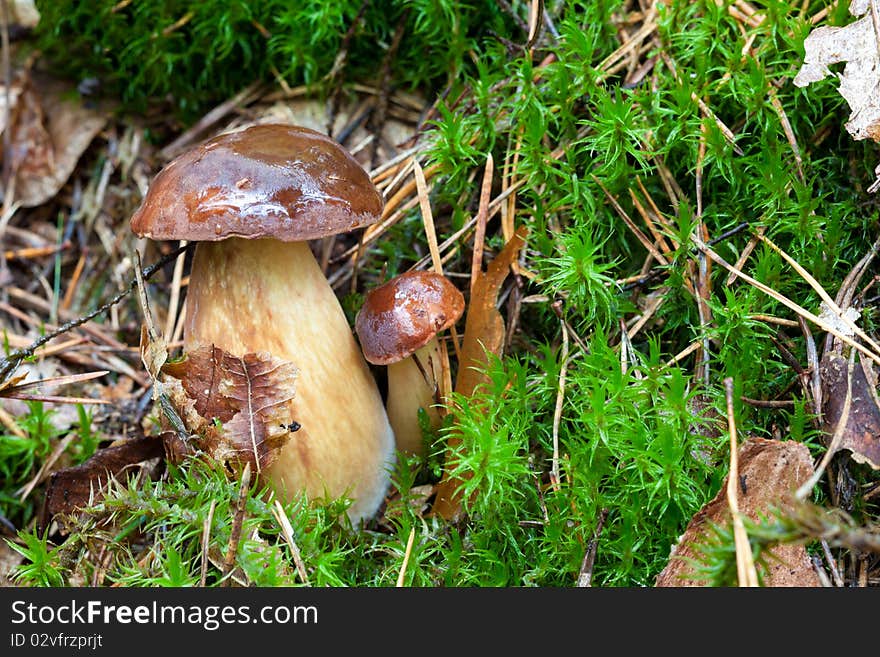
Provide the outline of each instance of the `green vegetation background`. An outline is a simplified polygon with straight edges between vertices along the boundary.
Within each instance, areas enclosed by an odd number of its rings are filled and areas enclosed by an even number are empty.
[[[793,407],[768,409],[736,403],[740,433],[806,442],[818,456],[822,446],[792,372],[774,342],[778,329],[755,316],[793,317],[779,303],[744,283],[725,284],[726,271],[713,271],[712,324],[701,324],[696,302],[685,288],[697,215],[696,171],[701,170],[701,218],[711,238],[747,222],[748,229],[714,246],[731,263],[759,227],[832,293],[876,237],[876,200],[865,192],[878,159],[875,145],[855,142],[842,129],[849,111],[830,80],[803,90],[792,86],[812,17],[825,3],[769,0],[752,4],[766,16],[758,27],[746,27],[728,13],[728,2],[669,0],[657,4],[657,39],[639,61],[656,58],[648,75],[632,88],[598,65],[620,46],[619,29],[639,6],[621,2],[545,2],[554,30],[545,27],[534,58],[522,49],[529,3],[440,0],[399,2],[168,1],[139,2],[43,0],[38,45],[56,68],[77,80],[97,79],[101,93],[122,97],[129,113],[144,111],[157,101],[170,103],[183,126],[257,79],[314,84],[317,93],[328,93],[334,61],[350,26],[356,23],[342,77],[346,83],[376,79],[398,25],[404,33],[391,69],[394,88],[465,101],[452,112],[442,102],[425,162],[442,166],[431,196],[442,241],[473,211],[486,154],[501,164],[521,137],[516,175],[528,180],[518,195],[516,219],[531,228],[524,265],[538,275],[521,293],[563,300],[564,317],[586,345],[569,344],[564,402],[558,429],[563,484],[556,490],[545,485],[553,448],[554,414],[562,366],[560,321],[548,303],[523,304],[513,349],[489,368],[492,384],[474,399],[458,399],[464,438],[456,461],[475,493],[464,522],[454,527],[416,514],[411,486],[437,480],[444,435],[432,436],[435,457],[399,466],[394,480],[402,496],[379,526],[352,530],[337,523],[345,503],[290,507],[297,542],[314,585],[394,585],[412,532],[414,539],[404,583],[421,586],[574,586],[590,542],[598,535],[592,584],[602,586],[650,586],[691,516],[718,491],[727,467],[727,436],[712,429],[713,414],[724,410],[723,379],[733,377],[737,395],[758,399],[796,396]],[[115,551],[106,579],[128,585],[192,584],[198,582],[203,524],[213,499],[212,545],[225,550],[238,485],[203,464],[174,469],[164,481],[120,489],[89,511],[83,525],[58,547],[25,532],[29,561],[19,580],[34,585],[66,583],[73,572],[89,577],[88,546],[109,540]],[[254,491],[237,561],[252,584],[296,583],[290,551],[271,512]],[[637,216],[629,191],[641,183],[673,225],[676,252],[643,291],[616,282],[639,273],[646,254],[606,197],[605,189],[633,216]],[[745,266],[749,274],[808,308],[818,308],[817,296],[776,253],[759,245]],[[416,210],[369,255],[365,272],[402,272],[418,259],[411,243],[424,240]],[[43,440],[24,445],[0,435],[0,472],[9,485],[29,480],[49,448]],[[621,323],[634,316],[645,293],[664,287],[665,303],[635,339],[628,369],[620,367]],[[701,337],[712,344],[706,377],[697,377],[692,357],[670,367],[668,360]],[[0,511],[23,527],[35,511],[4,492]],[[736,135],[736,150],[693,99],[701,98]],[[729,550],[710,568],[719,583],[729,582]],[[803,339],[796,329],[783,337],[800,361],[805,362]],[[833,8],[825,22],[845,25],[850,19],[844,5]],[[847,510],[861,519],[877,515],[856,498]],[[681,196],[673,200],[659,165],[669,170]],[[469,272],[467,247],[450,268]],[[800,148],[796,156],[784,130],[785,116]],[[535,63],[551,52],[556,58],[537,73]],[[499,248],[502,237],[491,228],[488,245]],[[862,313],[866,328],[873,326],[873,308]]]

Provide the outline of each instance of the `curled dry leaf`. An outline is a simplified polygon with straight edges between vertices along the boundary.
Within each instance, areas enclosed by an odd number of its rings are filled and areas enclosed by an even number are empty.
[[[10,124],[1,128],[11,130],[11,158],[10,169],[16,177],[14,198],[24,207],[39,206],[55,196],[69,178],[82,154],[106,124],[108,116],[101,110],[87,106],[76,96],[72,86],[44,75],[23,71],[10,85]],[[0,97],[6,97],[5,93],[0,92]]]
[[[849,362],[847,358],[837,353],[832,352],[825,355],[820,364],[820,369],[823,392],[823,420],[824,430],[830,442],[829,449],[850,451],[853,460],[870,465],[874,469],[880,469],[880,402],[876,390],[876,376],[870,364],[856,358],[849,381]],[[851,392],[848,410],[846,402],[848,392]],[[839,426],[844,420],[845,426]]]
[[[759,521],[761,516],[767,517],[774,508],[784,510],[794,504],[794,491],[812,474],[812,460],[806,445],[792,441],[771,440],[753,437],[745,441],[738,449],[739,478],[738,501],[740,512],[754,521]],[[708,538],[711,525],[728,525],[731,521],[725,482],[716,497],[702,508],[692,519],[674,549],[667,565],[656,579],[655,585],[659,587],[703,586],[704,582],[696,577],[693,562],[698,556],[696,548]],[[804,547],[799,544],[783,544],[772,548],[763,584],[769,587],[791,587],[820,586],[819,581]]]
[[[292,363],[276,358],[265,352],[253,353],[237,356],[216,347],[204,346],[191,351],[180,361],[165,363],[162,369],[163,381],[170,400],[189,432],[197,436],[199,447],[211,457],[224,462],[250,463],[259,472],[273,462],[297,425],[288,403],[294,398],[297,370]]]
[[[136,464],[150,459],[162,457],[164,452],[162,440],[157,437],[148,436],[129,439],[99,450],[83,463],[77,466],[63,468],[52,473],[47,488],[40,519],[41,530],[45,530],[57,514],[71,514],[79,508],[94,502],[101,494],[108,481],[112,478],[117,478],[125,470]]]
[[[846,62],[842,73],[837,74],[839,82],[838,91],[850,106],[851,114],[845,128],[855,140],[869,139],[880,142],[880,51],[878,47],[878,38],[870,10],[870,0],[853,0],[849,7],[850,14],[861,18],[844,27],[822,26],[814,29],[804,41],[804,62],[794,79],[795,86],[804,87],[833,74],[830,65]],[[880,177],[870,190],[875,191],[880,185]],[[880,166],[874,171],[880,176]]]

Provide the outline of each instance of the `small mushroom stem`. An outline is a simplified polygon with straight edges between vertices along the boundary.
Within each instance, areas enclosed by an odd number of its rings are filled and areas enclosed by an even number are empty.
[[[418,420],[418,412],[420,408],[425,409],[431,429],[437,429],[440,425],[442,417],[438,406],[437,391],[441,373],[440,359],[441,355],[439,342],[435,337],[410,356],[387,366],[388,390],[386,405],[387,413],[396,438],[397,449],[405,453],[422,455],[425,451],[422,432]]]
[[[301,425],[264,473],[280,495],[290,498],[304,489],[311,500],[346,495],[354,499],[348,515],[355,521],[373,515],[383,501],[388,485],[394,453],[394,437],[378,390],[338,300],[306,242],[283,242],[278,240],[229,238],[220,242],[199,242],[195,251],[188,290],[184,335],[184,350],[212,344],[236,355],[263,351],[294,364],[298,370],[295,398],[290,402],[291,419]]]

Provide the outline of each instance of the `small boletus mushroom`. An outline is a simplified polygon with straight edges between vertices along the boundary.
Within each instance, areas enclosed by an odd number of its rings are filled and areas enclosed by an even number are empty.
[[[384,201],[365,171],[341,145],[322,133],[291,125],[264,124],[221,135],[175,158],[157,174],[131,222],[135,234],[157,240],[197,241],[191,267],[184,322],[184,351],[212,345],[235,355],[262,352],[293,363],[298,370],[295,398],[291,402],[291,416],[299,427],[263,474],[282,497],[289,498],[305,489],[310,499],[348,495],[353,501],[348,513],[354,522],[372,516],[385,498],[394,457],[394,438],[377,385],[365,361],[338,300],[309,247],[308,241],[372,224],[380,218]]]
[[[365,357],[370,363],[387,366],[388,387],[386,408],[395,436],[398,449],[405,453],[423,454],[422,434],[418,421],[418,408],[424,409],[433,428],[438,428],[441,418],[437,405],[437,392],[441,374],[440,347],[437,334],[455,324],[462,314],[465,304],[463,294],[444,276],[435,272],[411,271],[399,275],[368,292],[355,320],[355,328]]]

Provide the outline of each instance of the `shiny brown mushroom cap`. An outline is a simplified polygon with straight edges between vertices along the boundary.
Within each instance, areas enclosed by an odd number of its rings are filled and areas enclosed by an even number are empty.
[[[446,277],[434,272],[414,271],[399,275],[369,292],[356,318],[355,327],[365,358],[375,365],[386,365],[407,357],[426,344],[439,332],[453,325],[462,315],[464,308],[464,296]]]
[[[232,133],[222,134],[175,158],[156,175],[140,207],[131,218],[130,227],[137,235],[154,239],[183,239],[193,241],[217,241],[233,236],[248,238],[270,237],[284,241],[310,240],[372,224],[380,218],[384,201],[360,164],[340,145],[328,136],[302,127],[280,124],[262,124]]]

